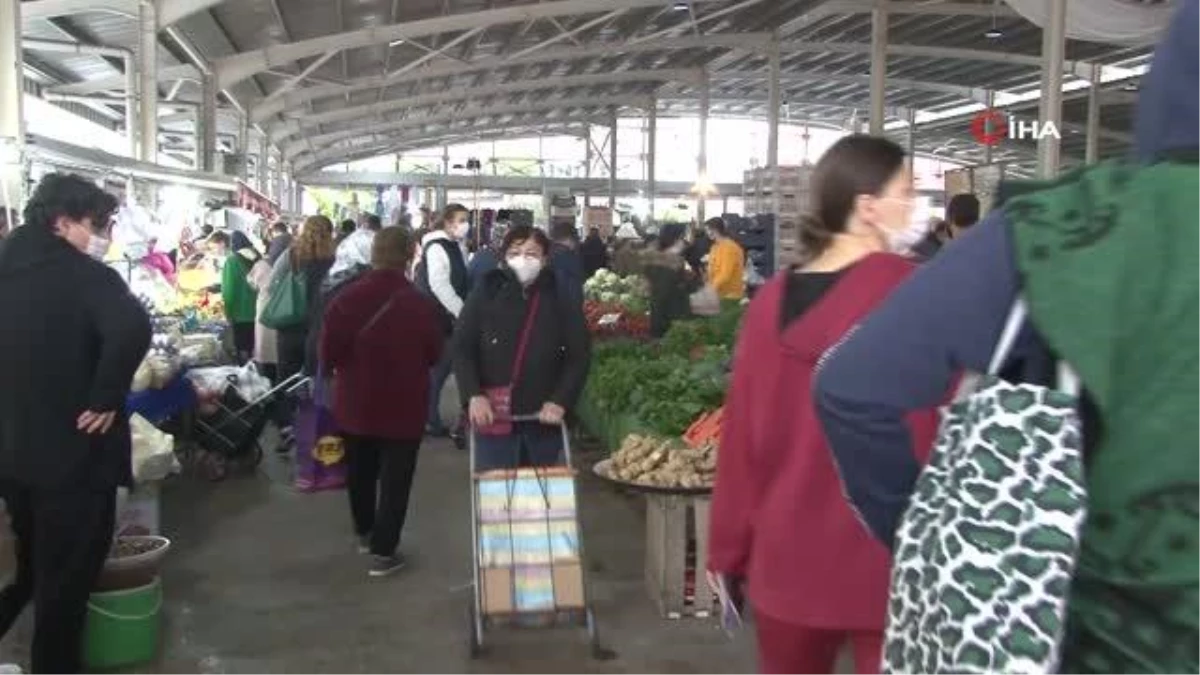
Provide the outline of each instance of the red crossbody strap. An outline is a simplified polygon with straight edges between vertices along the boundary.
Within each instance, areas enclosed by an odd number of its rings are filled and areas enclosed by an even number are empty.
[[[510,385],[515,385],[522,368],[526,350],[533,324],[540,302],[540,291],[535,291],[533,295],[520,337],[514,363]]]

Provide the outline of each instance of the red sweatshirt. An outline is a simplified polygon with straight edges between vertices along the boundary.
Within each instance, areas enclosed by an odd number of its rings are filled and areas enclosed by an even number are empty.
[[[885,624],[890,562],[887,548],[870,536],[845,499],[837,470],[815,414],[811,390],[819,359],[889,294],[916,266],[899,256],[875,253],[856,264],[819,301],[780,332],[780,319],[787,271],[763,286],[749,307],[736,352],[731,389],[727,398],[711,517],[709,570],[747,578],[749,599],[755,610],[789,623],[831,629],[881,630]],[[936,431],[936,410],[926,410],[908,418],[916,446],[927,452]]]

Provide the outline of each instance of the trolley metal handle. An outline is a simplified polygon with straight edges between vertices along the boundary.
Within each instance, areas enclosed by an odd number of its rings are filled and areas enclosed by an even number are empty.
[[[526,415],[513,415],[508,418],[510,422],[541,422],[540,416],[537,414],[528,414]],[[548,426],[563,426],[563,422],[545,425]]]

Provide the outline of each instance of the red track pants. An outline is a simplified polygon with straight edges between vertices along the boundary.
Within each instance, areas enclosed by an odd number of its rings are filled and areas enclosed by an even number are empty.
[[[823,629],[793,624],[756,612],[755,619],[760,672],[768,675],[805,673],[810,674],[833,673],[842,646],[848,641],[852,648],[855,671],[863,675],[880,672],[883,636],[882,631],[862,631]]]

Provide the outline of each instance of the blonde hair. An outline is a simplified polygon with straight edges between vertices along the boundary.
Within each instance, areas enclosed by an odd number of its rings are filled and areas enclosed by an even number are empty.
[[[317,215],[308,217],[303,224],[301,230],[292,247],[291,254],[293,264],[302,264],[316,260],[326,260],[334,258],[335,252],[335,246],[333,238],[333,224],[326,216]]]

